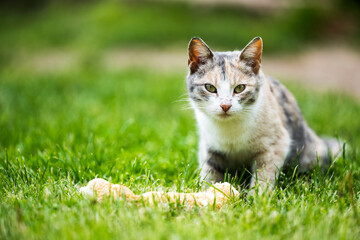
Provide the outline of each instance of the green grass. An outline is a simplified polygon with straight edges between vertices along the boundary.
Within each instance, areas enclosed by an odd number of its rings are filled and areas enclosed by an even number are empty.
[[[304,176],[286,177],[282,179],[281,189],[277,189],[272,196],[241,197],[238,201],[219,211],[208,209],[198,209],[188,212],[178,207],[160,208],[140,207],[109,199],[101,203],[79,196],[77,188],[97,176],[128,186],[137,193],[155,189],[186,191],[197,191],[201,188],[197,176],[197,161],[196,157],[197,141],[195,123],[191,110],[184,110],[184,103],[178,101],[186,92],[183,74],[163,74],[158,72],[136,69],[119,72],[108,72],[100,68],[81,68],[67,74],[1,73],[0,90],[0,190],[0,238],[51,239],[104,239],[108,238],[133,239],[205,238],[210,239],[224,238],[269,239],[358,239],[360,235],[359,224],[359,197],[360,185],[358,181],[360,174],[358,148],[360,141],[360,125],[358,120],[360,105],[349,97],[332,94],[321,94],[290,85],[312,127],[322,135],[335,135],[348,141],[349,148],[344,158],[340,158],[326,174],[316,171]]]

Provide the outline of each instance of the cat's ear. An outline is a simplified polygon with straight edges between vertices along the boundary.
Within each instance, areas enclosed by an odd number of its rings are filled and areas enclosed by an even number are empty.
[[[260,37],[256,37],[245,46],[240,55],[239,60],[240,62],[246,64],[244,65],[250,67],[252,71],[256,74],[258,73],[261,65],[261,61],[262,51],[263,45],[262,40]]]
[[[188,48],[188,54],[189,58],[188,63],[191,73],[192,73],[196,72],[200,65],[201,65],[205,63],[213,58],[213,54],[209,47],[208,47],[204,41],[199,38],[195,37],[190,40]]]

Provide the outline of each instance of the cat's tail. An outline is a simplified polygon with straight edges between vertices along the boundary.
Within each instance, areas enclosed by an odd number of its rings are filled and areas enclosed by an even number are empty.
[[[339,158],[343,153],[345,145],[345,143],[343,140],[339,140],[334,138],[322,138],[322,139],[326,145],[328,150],[328,154],[331,160],[332,158],[333,160]]]

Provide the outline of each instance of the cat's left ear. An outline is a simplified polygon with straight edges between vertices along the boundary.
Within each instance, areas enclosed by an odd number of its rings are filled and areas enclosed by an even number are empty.
[[[202,39],[196,37],[191,39],[188,48],[188,52],[189,58],[188,63],[191,73],[192,73],[196,72],[200,65],[205,64],[205,63],[213,58],[213,54],[209,47],[206,44]]]
[[[261,64],[262,49],[263,47],[262,39],[260,37],[256,37],[245,46],[240,55],[239,60],[242,63],[251,68],[252,71],[256,74],[258,74]]]

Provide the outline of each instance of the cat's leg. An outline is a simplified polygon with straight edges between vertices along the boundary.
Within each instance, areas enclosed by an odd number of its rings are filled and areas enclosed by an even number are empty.
[[[207,162],[205,162],[201,169],[200,176],[202,181],[207,181],[205,182],[213,183],[220,182],[224,180],[224,173],[216,169]]]
[[[224,170],[223,172],[222,167],[224,160],[224,156],[221,154],[217,152],[209,150],[205,144],[204,145],[200,145],[199,150],[199,163],[201,170],[200,174],[201,180],[209,182],[219,182],[224,180]]]
[[[258,185],[259,192],[262,192],[266,190],[270,190],[274,188],[276,178],[278,177],[280,171],[284,164],[288,149],[283,147],[274,147],[269,149],[265,152],[263,152],[257,155],[254,160],[253,171],[252,170],[253,175],[251,179],[250,185],[250,189],[253,191],[255,185]]]

